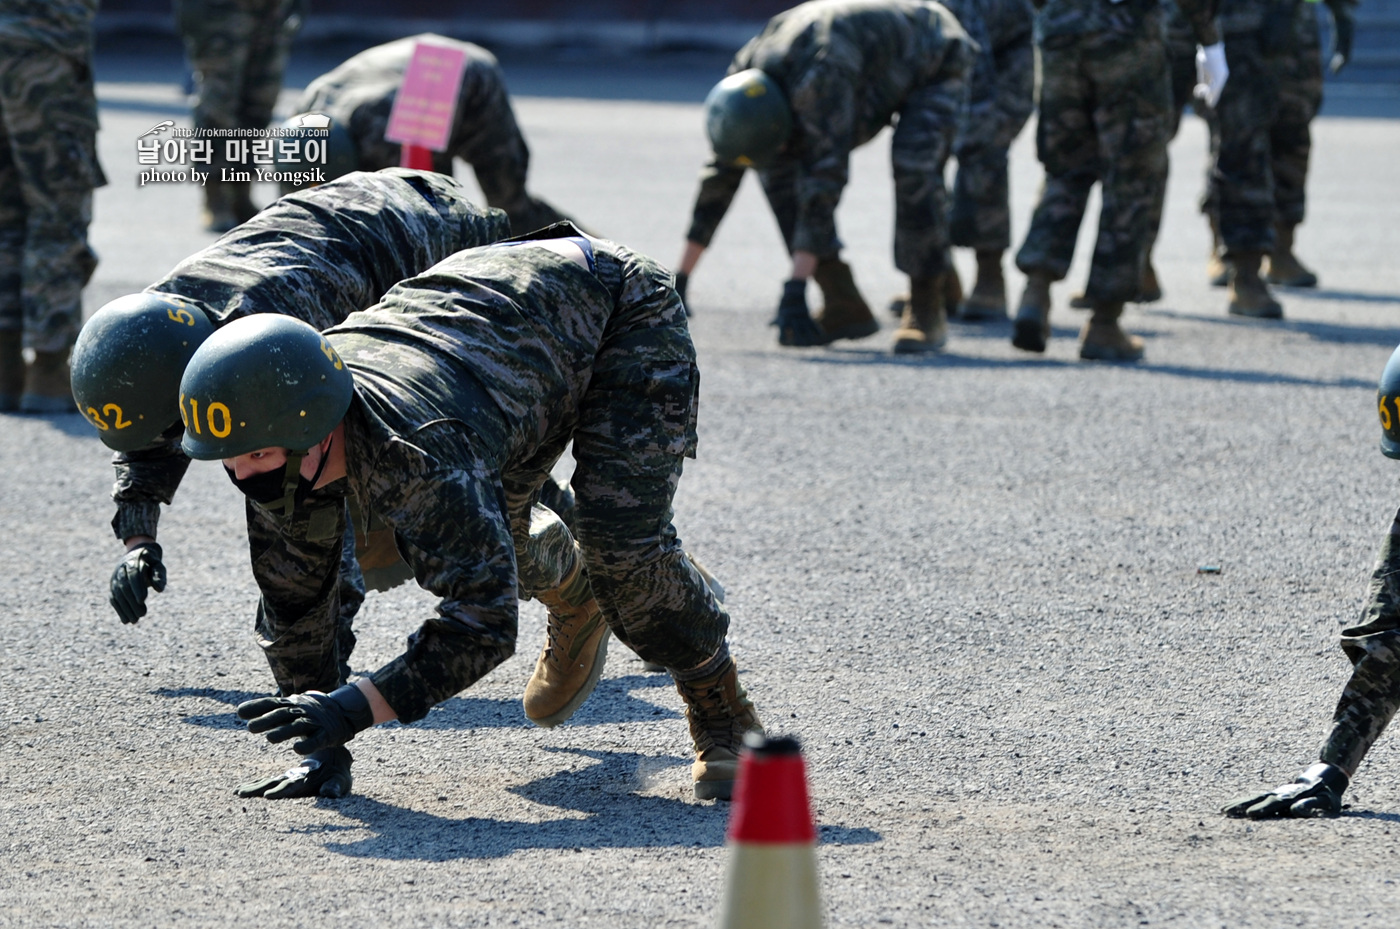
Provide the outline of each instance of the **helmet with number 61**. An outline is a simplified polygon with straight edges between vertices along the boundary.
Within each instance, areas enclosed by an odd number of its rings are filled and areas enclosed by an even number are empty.
[[[120,452],[131,452],[149,444],[180,419],[177,401],[181,372],[199,347],[216,329],[204,310],[178,296],[150,292],[125,295],[102,306],[82,328],[71,353],[71,385],[79,410],[99,431],[99,437],[106,446]]]
[[[192,459],[209,460],[232,458],[271,446],[303,451],[325,438],[337,426],[352,403],[353,378],[336,351],[320,333],[304,322],[280,315],[260,314],[236,320],[221,328],[198,349],[185,368],[179,390],[179,413],[186,428],[181,447]]]
[[[1387,457],[1400,459],[1400,347],[1397,348],[1387,363],[1380,379],[1378,390],[1378,411],[1382,429],[1381,450]]]

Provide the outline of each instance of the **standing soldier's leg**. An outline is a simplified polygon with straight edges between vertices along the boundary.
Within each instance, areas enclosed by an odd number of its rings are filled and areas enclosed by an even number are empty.
[[[1016,258],[1017,267],[1029,278],[1015,318],[1013,345],[1026,351],[1045,352],[1050,333],[1051,283],[1063,279],[1068,270],[1090,192],[1099,175],[1099,146],[1090,105],[1092,89],[1084,69],[1079,43],[1041,50],[1042,81],[1037,130],[1037,152],[1046,174],[1039,202],[1032,213],[1030,227]]]
[[[1279,101],[1277,115],[1270,132],[1276,211],[1275,244],[1269,256],[1266,280],[1273,284],[1298,287],[1317,287],[1317,275],[1301,264],[1294,254],[1295,229],[1304,219],[1306,198],[1305,191],[1311,148],[1310,124],[1321,106],[1323,83],[1321,50],[1314,4],[1299,4],[1300,46],[1294,54],[1279,56],[1275,63],[1279,71]]]
[[[1186,25],[1179,13],[1169,27],[1167,48],[1170,73],[1171,107],[1167,114],[1166,141],[1171,142],[1178,133],[1183,112],[1191,104],[1196,80],[1194,38],[1187,25],[1184,40],[1179,34],[1178,27]],[[1167,173],[1163,173],[1163,180],[1153,201],[1142,276],[1135,302],[1148,303],[1160,300],[1163,294],[1152,260],[1155,243],[1159,235],[1165,199]]]
[[[1230,76],[1216,108],[1221,140],[1213,172],[1225,258],[1231,267],[1229,314],[1249,317],[1276,319],[1283,316],[1282,307],[1273,297],[1259,273],[1262,256],[1274,248],[1274,189],[1270,129],[1277,112],[1277,77],[1263,53],[1258,35],[1244,34],[1230,37],[1226,44]]]
[[[1091,360],[1136,361],[1143,356],[1142,340],[1123,331],[1119,322],[1125,302],[1134,299],[1139,291],[1153,220],[1153,205],[1163,188],[1167,171],[1166,132],[1172,100],[1164,43],[1159,32],[1149,31],[1138,41],[1101,48],[1091,59],[1095,104],[1093,113],[1102,172],[1102,203],[1093,259],[1085,292],[1093,311],[1081,334],[1080,357]]]
[[[572,481],[577,500],[577,534],[592,585],[615,634],[641,656],[670,668],[684,702],[696,756],[692,774],[698,799],[729,798],[744,732],[762,729],[756,713],[741,685],[725,638],[730,619],[699,571],[685,555],[671,521],[671,503],[685,457],[694,455],[698,374],[680,300],[669,287],[669,276],[657,267],[655,278],[643,282],[643,296],[621,295],[620,314],[629,300],[652,302],[654,294],[671,294],[664,304],[652,307],[638,328],[614,327],[597,359],[574,438],[575,473]],[[607,280],[612,256],[599,251],[600,276]]]
[[[301,24],[303,0],[257,0],[250,10],[256,24],[249,34],[241,89],[237,103],[237,120],[240,127],[250,129],[263,129],[269,126],[282,84],[292,42]],[[229,200],[235,219],[241,223],[251,218],[258,211],[251,198],[251,182],[236,182],[229,186]]]
[[[82,322],[81,294],[98,261],[87,240],[93,188],[105,182],[96,158],[95,141],[97,121],[91,74],[86,62],[21,43],[1,44],[0,100],[14,184],[6,194],[11,219],[17,218],[14,196],[23,201],[23,244],[19,254],[19,280],[24,346],[34,350],[34,359],[26,368],[18,404],[21,411],[42,413],[63,412],[74,409],[69,380],[68,355]]]
[[[245,75],[252,36],[258,25],[257,21],[239,0],[176,0],[176,25],[183,38],[187,57],[194,76],[196,92],[193,120],[196,129],[239,129]],[[229,172],[252,171],[251,159],[229,159],[227,141],[236,141],[214,136],[209,178],[204,187],[204,225],[207,232],[224,233],[241,222],[234,208],[240,182]]]
[[[949,227],[951,244],[974,249],[978,264],[977,277],[972,291],[957,309],[960,318],[971,321],[997,320],[1006,318],[1006,296],[1001,257],[1010,244],[1008,151],[1004,146],[992,145],[959,152],[953,191]]]

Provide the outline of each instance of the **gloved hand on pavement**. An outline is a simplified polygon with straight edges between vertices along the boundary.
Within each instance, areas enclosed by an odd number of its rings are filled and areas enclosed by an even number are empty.
[[[1223,42],[1208,46],[1198,46],[1196,56],[1197,82],[1194,91],[1194,95],[1205,102],[1207,106],[1213,108],[1217,105],[1228,78],[1229,72]]]
[[[166,569],[161,560],[163,553],[160,545],[154,542],[146,542],[135,547],[126,553],[116,567],[111,577],[109,602],[124,624],[134,624],[147,613],[146,601],[149,588],[161,593],[165,589],[167,580]]]
[[[1319,762],[1299,774],[1292,783],[1282,785],[1271,790],[1239,798],[1221,809],[1229,817],[1257,819],[1276,818],[1332,817],[1340,814],[1342,807],[1342,795],[1349,785],[1349,778],[1342,769],[1334,765]]]
[[[270,800],[311,796],[342,798],[350,794],[353,781],[351,773],[352,755],[342,745],[313,753],[296,766],[279,775],[240,785],[235,792],[238,797],[263,797]]]
[[[267,697],[244,702],[237,707],[237,715],[248,722],[249,732],[265,733],[269,742],[279,743],[298,737],[292,747],[299,754],[308,755],[323,749],[342,745],[352,739],[355,734],[373,725],[373,713],[363,692],[354,684],[347,684],[328,694],[311,691],[286,697]]]
[[[811,317],[806,298],[806,281],[793,279],[786,282],[774,323],[779,329],[779,344],[784,346],[801,347],[827,344],[829,340]]]

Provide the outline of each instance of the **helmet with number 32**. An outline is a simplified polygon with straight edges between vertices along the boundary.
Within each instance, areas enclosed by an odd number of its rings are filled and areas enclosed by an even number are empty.
[[[220,329],[200,346],[185,368],[179,389],[179,413],[186,428],[181,447],[190,457],[199,460],[227,459],[272,446],[304,451],[330,434],[350,407],[354,380],[336,351],[322,335],[306,323],[282,315],[260,314],[236,320]]]
[[[101,307],[82,327],[71,354],[71,385],[79,410],[98,430],[103,443],[117,452],[130,452],[147,446],[179,420],[178,393],[180,378],[185,366],[203,342],[215,332],[214,325],[202,309],[178,296],[154,293],[137,293],[118,298]]]
[[[1397,348],[1387,363],[1381,377],[1378,389],[1378,411],[1382,429],[1381,450],[1387,457],[1400,459],[1400,347]]]

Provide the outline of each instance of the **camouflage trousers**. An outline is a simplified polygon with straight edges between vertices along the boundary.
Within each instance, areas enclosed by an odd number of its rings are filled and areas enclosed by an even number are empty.
[[[951,245],[982,251],[1003,251],[1010,247],[1008,148],[1002,146],[989,145],[976,147],[965,147],[958,152],[949,223]]]
[[[72,346],[82,322],[81,293],[96,267],[97,257],[87,241],[93,189],[105,183],[96,153],[97,115],[91,73],[87,65],[56,53],[45,46],[0,36],[0,330],[22,331],[25,346],[41,351],[58,352]]]
[[[1170,71],[1171,109],[1168,115],[1167,132],[1168,143],[1178,134],[1183,113],[1187,107],[1193,104],[1196,81],[1195,44],[1168,41],[1167,47]],[[1151,230],[1146,252],[1149,262],[1160,230],[1165,201],[1166,177],[1153,202],[1150,222]]]
[[[261,129],[268,126],[279,94],[292,40],[301,23],[303,0],[177,0],[175,10],[177,27],[184,41],[188,61],[195,77],[197,95],[193,115],[194,126],[209,129]],[[211,166],[216,169],[232,164],[226,154],[225,138],[214,139]]]
[[[1153,206],[1161,195],[1167,171],[1166,138],[1171,106],[1168,64],[1160,30],[1149,30],[1129,41],[1093,36],[1060,37],[1054,45],[1042,48],[1042,78],[1037,135],[1037,150],[1047,176],[1025,240],[1017,256],[1017,266],[1025,273],[1042,273],[1057,281],[1067,273],[1091,188],[1098,181],[1102,186],[1102,209],[1086,295],[1095,302],[1126,302],[1136,297],[1153,227]]]
[[[1310,125],[1321,107],[1323,78],[1320,46],[1308,43],[1288,54],[1264,54],[1257,35],[1230,36],[1226,45],[1230,78],[1210,122],[1212,160],[1201,211],[1218,219],[1226,250],[1271,252],[1275,223],[1294,227],[1305,217],[1307,175],[1311,149]]]
[[[1400,708],[1400,512],[1382,545],[1368,588],[1367,598],[1359,624],[1342,628],[1340,646],[1353,665],[1353,673],[1343,690],[1334,714],[1333,726],[1321,750],[1320,759],[1354,773],[1362,760]]]

